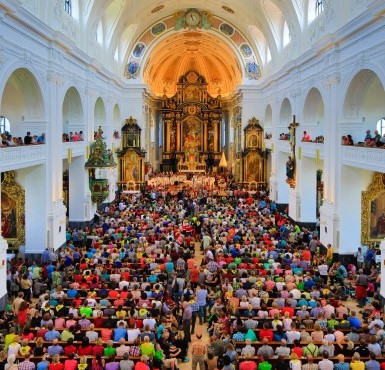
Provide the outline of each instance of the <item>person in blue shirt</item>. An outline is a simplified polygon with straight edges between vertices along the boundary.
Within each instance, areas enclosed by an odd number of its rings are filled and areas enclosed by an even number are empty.
[[[48,279],[51,279],[52,277],[52,273],[55,269],[55,266],[50,263],[47,267]]]
[[[120,339],[123,338],[126,340],[127,340],[127,331],[124,327],[124,323],[122,322],[120,322],[118,328],[115,328],[113,334],[114,338],[114,342],[119,342]]]
[[[38,143],[45,143],[45,133],[43,133],[39,136],[38,137],[36,141]]]
[[[349,323],[351,328],[358,329],[362,328],[361,327],[361,321],[357,316],[356,318],[356,313],[355,311],[351,311],[350,316],[348,319]]]
[[[60,334],[56,329],[55,331],[52,324],[49,324],[47,327],[48,331],[45,334],[44,339],[47,341],[53,341],[55,339],[60,339]]]
[[[67,292],[67,298],[75,298],[77,296],[78,292],[76,289],[69,289]]]

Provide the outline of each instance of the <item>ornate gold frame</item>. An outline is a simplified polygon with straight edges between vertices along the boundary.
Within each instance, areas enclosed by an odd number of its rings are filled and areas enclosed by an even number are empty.
[[[17,236],[16,238],[6,238],[7,242],[17,247],[17,249],[20,245],[25,243],[25,192],[23,188],[15,181],[15,171],[8,171],[4,173],[4,178],[1,184],[1,192],[3,192],[16,201],[16,204]]]
[[[373,242],[378,242],[382,240],[381,238],[374,238],[370,236],[370,229],[371,207],[371,202],[379,197],[380,195],[385,194],[385,174],[376,172],[373,175],[372,181],[368,187],[366,191],[362,191],[361,202],[361,240],[363,244],[367,244]]]

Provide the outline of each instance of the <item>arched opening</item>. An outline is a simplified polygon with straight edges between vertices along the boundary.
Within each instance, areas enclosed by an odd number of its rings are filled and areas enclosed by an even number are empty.
[[[99,97],[96,101],[94,109],[94,134],[96,134],[100,126],[103,133],[103,138],[106,138],[107,132],[106,112],[104,103],[101,97]]]
[[[292,109],[291,104],[288,98],[285,98],[281,104],[280,115],[279,127],[284,128],[285,128],[284,132],[285,134],[288,130],[287,128],[290,122],[292,122]]]
[[[265,138],[269,139],[271,138],[272,124],[272,109],[270,105],[271,104],[268,104],[265,111],[264,127],[265,133]]]
[[[63,141],[80,141],[84,140],[84,127],[85,129],[84,120],[83,109],[81,99],[79,93],[75,87],[70,87],[67,91],[63,103],[62,111],[63,115]]]
[[[121,125],[120,110],[118,104],[115,104],[113,112],[113,120],[114,138],[116,139],[120,138],[121,130]]]
[[[1,109],[0,116],[4,118],[0,121],[12,136],[11,140],[17,138],[17,143],[23,143],[26,133],[29,132],[31,137],[36,136],[36,138],[45,132],[46,126],[44,119],[44,107],[42,95],[40,87],[34,75],[28,70],[23,67],[14,71],[8,79],[3,92],[1,104]]]
[[[305,100],[303,116],[304,116],[304,125],[308,134],[309,134],[312,141],[323,142],[323,135],[324,113],[324,104],[322,96],[320,92],[317,88],[312,88],[307,95]]]
[[[374,135],[373,129],[375,128],[380,118],[385,117],[385,90],[378,76],[371,70],[366,69],[358,72],[352,80],[347,91],[344,103],[344,108],[345,118],[352,123],[360,123],[360,126],[354,125],[349,132],[345,134],[351,134],[355,143],[365,141],[366,131],[370,129],[370,133],[373,137]]]

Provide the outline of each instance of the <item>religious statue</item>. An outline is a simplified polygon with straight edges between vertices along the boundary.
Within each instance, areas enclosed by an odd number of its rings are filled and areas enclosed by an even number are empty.
[[[289,156],[287,161],[286,164],[286,176],[288,181],[293,180],[294,180],[294,163],[291,157]]]

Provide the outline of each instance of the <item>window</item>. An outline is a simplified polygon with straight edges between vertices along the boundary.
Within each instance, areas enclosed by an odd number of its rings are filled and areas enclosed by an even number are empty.
[[[385,133],[385,117],[381,119],[377,122],[377,126],[376,128],[380,135],[383,136]]]
[[[316,0],[315,3],[315,15],[318,16],[323,12],[324,8],[324,0]]]
[[[71,0],[64,0],[64,9],[68,14],[72,16],[72,7]]]
[[[287,46],[290,42],[290,34],[287,22],[285,20],[283,27],[283,48]]]
[[[1,134],[5,132],[10,132],[10,124],[9,120],[5,117],[4,116],[0,116],[0,134]]]

